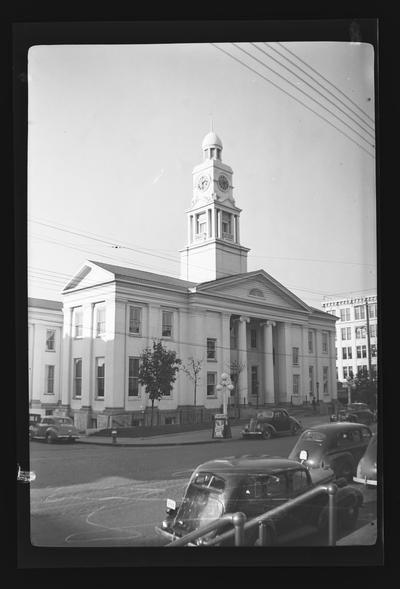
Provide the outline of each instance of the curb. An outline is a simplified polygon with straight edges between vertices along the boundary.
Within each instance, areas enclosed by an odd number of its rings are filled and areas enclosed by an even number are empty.
[[[225,439],[216,439],[196,441],[165,442],[157,442],[153,443],[145,442],[141,443],[117,442],[116,443],[110,442],[84,442],[81,440],[76,442],[76,444],[91,445],[103,446],[122,447],[150,447],[171,446],[194,445],[208,444],[213,443],[217,443],[229,441],[240,441],[240,439],[230,438]]]

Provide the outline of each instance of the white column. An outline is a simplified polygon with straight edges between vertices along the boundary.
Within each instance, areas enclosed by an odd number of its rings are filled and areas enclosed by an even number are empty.
[[[69,406],[72,393],[72,385],[71,378],[73,369],[71,356],[72,340],[72,320],[73,308],[64,308],[63,342],[63,359],[62,372],[63,376],[61,392],[62,406]]]
[[[236,218],[236,242],[239,243],[240,243],[240,238],[239,221],[239,215],[237,215]]]
[[[301,367],[302,365],[301,386],[301,392],[302,402],[306,401],[305,400],[305,396],[309,394],[308,388],[309,376],[309,364],[308,341],[308,326],[302,326],[302,347],[300,351],[302,358]]]
[[[226,373],[230,375],[231,371],[230,350],[230,313],[221,313],[221,342],[220,363],[221,373]]]
[[[292,372],[291,365],[291,361],[292,357],[291,352],[291,324],[284,322],[279,324],[278,355],[279,392],[277,402],[287,402],[290,397],[292,386],[292,380],[291,376]]]
[[[240,316],[239,321],[238,340],[238,356],[239,366],[243,367],[239,374],[239,389],[240,401],[247,404],[248,394],[248,378],[247,355],[247,333],[246,335],[247,328],[247,324],[251,320],[247,317]]]
[[[215,238],[219,238],[220,237],[219,226],[218,224],[219,220],[218,209],[215,209],[214,212],[214,236]]]
[[[264,344],[264,360],[263,364],[264,372],[264,385],[265,395],[264,402],[271,404],[275,402],[274,379],[273,352],[273,348],[272,329],[276,324],[275,322],[268,320],[262,324],[263,328]]]
[[[90,303],[82,306],[83,335],[82,346],[82,379],[81,398],[80,403],[82,407],[87,407],[91,405],[92,374],[93,368],[93,360],[92,356],[93,342],[93,326],[94,304]]]

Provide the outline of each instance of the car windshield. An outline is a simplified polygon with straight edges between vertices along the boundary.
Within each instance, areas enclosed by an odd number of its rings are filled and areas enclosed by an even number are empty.
[[[267,410],[257,413],[257,419],[269,418],[273,418],[274,414],[273,411],[269,410]]]
[[[347,407],[347,409],[355,410],[360,409],[368,409],[368,407],[366,404],[360,403],[355,403],[353,404],[349,404]]]
[[[177,514],[175,525],[183,530],[187,533],[193,530],[206,525],[212,521],[219,518],[223,513],[224,507],[219,494],[212,490],[197,485],[193,483],[189,485],[182,503]]]
[[[57,418],[54,420],[56,423],[72,425],[72,419],[67,417],[59,417],[61,418]]]
[[[211,489],[221,492],[225,489],[225,480],[222,478],[212,473],[208,472],[198,472],[194,477],[192,484],[196,485],[196,486],[204,488]]]

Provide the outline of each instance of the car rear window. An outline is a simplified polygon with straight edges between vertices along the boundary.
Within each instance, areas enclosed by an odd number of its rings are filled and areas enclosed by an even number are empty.
[[[192,481],[195,485],[203,488],[207,488],[219,491],[223,491],[225,488],[225,480],[220,477],[208,472],[200,472],[195,476],[193,481]]]
[[[269,418],[273,418],[274,414],[274,412],[270,410],[265,410],[267,411],[264,411],[257,413],[257,419]]]
[[[310,430],[306,430],[302,435],[300,439],[303,441],[310,441],[322,444],[326,439],[326,435],[323,433],[318,431]]]
[[[73,423],[71,418],[65,417],[59,417],[61,418],[56,418],[56,422],[58,423],[65,424],[71,424]]]

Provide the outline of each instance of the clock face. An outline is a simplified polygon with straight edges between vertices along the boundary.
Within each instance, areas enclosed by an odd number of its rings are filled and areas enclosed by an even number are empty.
[[[203,191],[207,189],[209,185],[210,181],[209,177],[207,176],[201,176],[198,181],[198,188]]]
[[[225,175],[220,175],[218,180],[218,184],[221,189],[221,190],[226,191],[229,187],[229,182]]]

